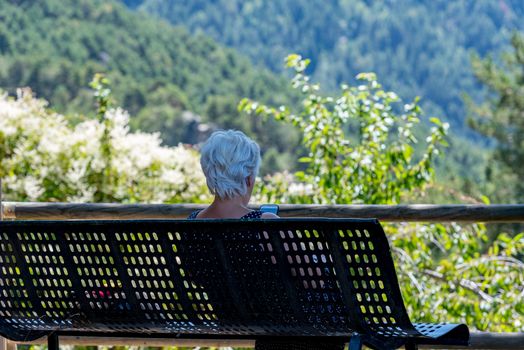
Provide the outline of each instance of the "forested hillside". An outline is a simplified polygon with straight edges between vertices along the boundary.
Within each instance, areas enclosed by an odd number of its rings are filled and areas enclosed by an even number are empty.
[[[95,72],[104,72],[110,77],[115,103],[130,111],[132,127],[146,131],[160,131],[165,144],[198,143],[213,127],[238,128],[257,138],[263,147],[264,161],[262,171],[266,173],[284,169],[295,170],[303,150],[298,148],[299,136],[290,128],[239,115],[237,103],[245,96],[272,105],[293,105],[294,97],[285,78],[279,76],[285,55],[295,51],[311,59],[310,72],[325,94],[342,82],[352,83],[355,75],[362,71],[378,72],[378,81],[397,93],[406,104],[416,95],[421,95],[425,121],[433,115],[452,122],[448,155],[437,167],[438,178],[443,187],[479,194],[478,185],[485,182],[486,152],[462,136],[475,134],[464,123],[466,115],[462,96],[464,92],[476,98],[483,95],[471,72],[470,55],[474,51],[482,55],[492,51],[495,55],[507,46],[510,29],[523,26],[519,20],[524,14],[524,5],[518,1],[471,1],[457,2],[437,1],[291,0],[275,1],[200,0],[190,1],[125,0],[128,8],[120,1],[56,0],[29,1],[0,0],[0,88],[14,94],[16,88],[28,86],[39,96],[49,101],[52,108],[79,122],[94,110],[88,83]],[[178,27],[158,19],[155,14],[163,16]]]
[[[146,131],[161,131],[165,143],[175,146],[178,142],[197,143],[199,134],[198,124],[209,122],[222,127],[237,127],[252,133],[269,128],[271,132],[259,133],[270,170],[289,164],[291,157],[285,157],[297,144],[288,130],[265,125],[253,119],[239,118],[236,106],[241,98],[248,96],[276,103],[288,102],[290,94],[286,81],[263,69],[254,69],[250,62],[232,50],[219,45],[204,35],[191,35],[185,30],[131,11],[118,1],[86,0],[76,1],[70,0],[13,1],[0,0],[0,89],[13,93],[16,88],[28,86],[40,97],[47,99],[55,110],[66,113],[87,113],[94,108],[88,84],[95,72],[104,72],[109,76],[117,104],[127,109],[133,116],[132,125]]]
[[[332,88],[343,82],[350,82],[358,72],[373,71],[391,89],[408,99],[418,95],[423,98],[422,105],[428,113],[440,116],[451,122],[454,130],[462,134],[469,132],[464,122],[466,113],[462,97],[463,92],[478,98],[480,88],[471,71],[470,59],[472,51],[484,56],[489,52],[498,52],[509,46],[509,35],[513,29],[524,29],[524,2],[519,0],[475,0],[459,1],[437,0],[387,0],[381,1],[359,0],[290,0],[270,1],[248,0],[124,0],[139,9],[162,17],[175,24],[185,25],[193,33],[205,33],[215,39],[246,54],[254,61],[279,72],[282,68],[282,58],[292,51],[312,59],[311,72],[316,80]]]

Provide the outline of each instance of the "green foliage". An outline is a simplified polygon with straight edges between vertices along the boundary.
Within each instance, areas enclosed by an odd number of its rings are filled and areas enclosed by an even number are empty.
[[[285,81],[266,70],[256,68],[245,58],[202,35],[190,35],[185,29],[131,11],[117,1],[91,0],[51,0],[14,2],[6,0],[0,0],[0,87],[14,96],[17,87],[30,86],[36,95],[50,101],[54,109],[69,116],[75,122],[82,122],[80,117],[73,114],[88,114],[92,109],[93,100],[85,87],[94,74],[102,72],[112,83],[112,95],[115,102],[129,110],[133,118],[131,124],[134,130],[158,131],[167,145],[175,146],[180,143],[196,144],[208,135],[197,129],[197,123],[206,123],[209,129],[224,128],[239,121],[236,105],[242,97],[257,98],[269,103],[289,103],[292,97],[285,85]],[[278,133],[268,132],[261,148],[274,154],[293,154],[298,146],[278,137]],[[254,135],[260,127],[247,121],[237,126],[250,135]],[[211,113],[218,104],[225,113],[218,121]],[[270,132],[274,126],[265,125]]]
[[[114,152],[112,145],[110,132],[114,127],[112,120],[106,117],[110,104],[110,100],[111,90],[109,86],[109,80],[102,74],[96,74],[90,84],[90,87],[94,89],[94,96],[97,103],[97,113],[98,121],[102,124],[103,130],[100,139],[100,160],[104,163],[102,172],[94,174],[96,189],[92,199],[96,202],[111,202],[115,199],[111,194],[116,179],[114,179],[115,169],[112,169],[112,155]]]
[[[102,123],[104,121],[104,117],[111,104],[110,98],[111,92],[109,80],[102,74],[96,73],[93,78],[89,85],[94,91],[94,95],[97,105],[97,116]]]
[[[522,202],[524,198],[524,166],[524,117],[524,34],[514,33],[512,40],[512,51],[506,53],[503,57],[503,63],[502,67],[489,57],[483,60],[478,57],[473,58],[473,67],[477,78],[490,90],[486,102],[477,106],[473,103],[469,104],[475,117],[470,119],[470,123],[475,130],[496,140],[496,149],[486,170],[490,178],[499,185],[487,190],[498,199],[503,198],[506,202],[513,201]]]
[[[483,55],[490,51],[497,51],[507,45],[508,32],[514,29],[523,29],[524,2],[517,0],[494,1],[490,0],[462,1],[409,0],[397,1],[339,0],[288,0],[270,1],[248,0],[194,0],[189,2],[181,0],[143,0],[138,9],[166,19],[176,25],[183,25],[193,33],[204,32],[215,40],[236,49],[250,57],[256,63],[260,63],[274,71],[282,71],[280,59],[292,51],[313,59],[308,72],[326,88],[334,89],[344,82],[351,82],[357,72],[374,71],[382,78],[384,85],[407,98],[424,95],[423,108],[433,114],[445,116],[455,128],[464,132],[464,108],[461,96],[464,91],[477,97],[479,92],[469,64],[470,49]]]
[[[471,51],[483,56],[489,52],[499,52],[508,47],[511,30],[524,30],[524,2],[519,0],[434,1],[430,0],[377,1],[359,0],[288,0],[270,1],[248,0],[195,0],[191,1],[173,0],[143,0],[138,4],[132,0],[124,0],[140,10],[163,18],[176,25],[182,25],[193,33],[204,33],[219,42],[236,49],[255,62],[278,72],[282,71],[281,58],[293,51],[312,59],[307,72],[328,91],[335,91],[342,82],[354,83],[354,76],[359,72],[373,71],[377,73],[383,85],[407,99],[422,96],[421,106],[429,115],[438,115],[453,126],[450,136],[449,156],[435,163],[439,187],[450,190],[424,194],[423,202],[442,203],[457,202],[456,191],[474,197],[484,194],[484,184],[499,188],[508,187],[503,184],[499,186],[496,172],[485,174],[483,169],[487,161],[485,153],[489,152],[485,139],[474,133],[465,123],[466,110],[463,98],[464,93],[470,94],[475,101],[480,101],[483,89],[475,80],[470,63]],[[504,203],[506,196],[492,197],[494,202]],[[420,129],[427,133],[426,123],[421,123]]]
[[[419,120],[421,111],[417,100],[405,105],[402,115],[395,114],[393,104],[399,100],[395,93],[382,90],[373,73],[360,74],[357,78],[362,83],[356,87],[343,86],[341,95],[324,97],[319,93],[320,85],[310,83],[309,77],[304,73],[309,63],[296,54],[287,57],[287,66],[293,68],[296,73],[292,81],[293,87],[302,92],[304,98],[301,111],[294,113],[287,107],[274,108],[244,99],[238,108],[251,114],[266,116],[298,127],[303,132],[303,143],[309,151],[309,155],[299,160],[307,164],[307,170],[295,174],[299,180],[316,188],[309,200],[313,203],[350,203],[389,204],[398,203],[401,196],[428,183],[433,172],[432,163],[434,156],[438,154],[438,147],[445,144],[444,138],[448,126],[437,118],[430,119],[434,125],[427,139],[427,145],[423,154],[416,159],[413,146],[417,141],[412,129]]]
[[[524,249],[524,233],[511,237],[503,232],[489,245],[484,225],[473,225],[466,227],[454,224],[448,225],[421,225],[406,224],[386,227],[391,238],[403,297],[412,318],[426,322],[437,322],[448,321],[465,322],[468,326],[481,330],[501,332],[524,331],[524,265],[521,254]]]
[[[427,146],[416,162],[413,147],[415,137],[411,129],[421,116],[417,101],[404,106],[403,114],[397,115],[393,104],[399,100],[396,94],[382,90],[373,73],[359,75],[360,85],[354,87],[344,86],[340,96],[321,96],[318,84],[312,84],[304,73],[309,61],[292,54],[287,61],[296,74],[292,81],[294,87],[302,91],[304,97],[301,111],[294,113],[287,107],[274,108],[244,99],[238,107],[246,113],[274,118],[282,123],[291,124],[300,129],[305,146],[311,152],[303,160],[308,167],[294,176],[288,173],[279,173],[266,177],[264,183],[257,189],[256,196],[259,202],[334,204],[364,203],[369,204],[395,204],[404,196],[423,189],[430,181],[438,148],[444,144],[446,125],[433,117],[434,128],[426,139]],[[464,322],[475,329],[508,332],[524,330],[524,264],[521,260],[524,249],[524,233],[513,237],[501,233],[490,242],[484,225],[461,226],[454,224],[444,226],[439,224],[427,225],[402,224],[385,226],[391,241],[404,300],[413,319],[420,322]]]

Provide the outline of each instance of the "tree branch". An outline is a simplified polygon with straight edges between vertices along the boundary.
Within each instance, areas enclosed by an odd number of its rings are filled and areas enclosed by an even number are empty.
[[[472,281],[464,279],[459,279],[461,280],[457,282],[460,286],[473,292],[479,296],[485,301],[490,303],[494,301],[494,298],[488,294],[482,291],[478,284]],[[424,274],[435,279],[445,282],[456,282],[449,279],[443,274],[432,270],[425,269],[421,271]]]

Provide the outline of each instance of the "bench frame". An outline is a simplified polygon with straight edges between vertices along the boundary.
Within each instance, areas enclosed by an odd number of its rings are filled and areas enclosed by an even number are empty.
[[[121,332],[113,329],[109,332],[87,331],[91,321],[110,330],[110,317],[141,314],[156,316],[184,314],[193,320],[176,331],[158,331],[160,319],[152,320],[150,331],[145,330],[144,337],[156,336],[183,339],[260,339],[277,336],[291,341],[300,337],[310,337],[349,340],[351,349],[360,349],[363,344],[380,350],[403,346],[413,349],[419,344],[468,345],[469,333],[465,325],[441,325],[411,324],[403,303],[387,239],[378,221],[367,219],[281,219],[252,221],[234,220],[176,220],[5,222],[0,223],[0,242],[5,262],[16,256],[18,268],[31,274],[25,283],[25,291],[52,309],[48,294],[53,288],[45,288],[46,279],[37,267],[45,271],[37,245],[53,246],[55,251],[46,253],[54,258],[57,250],[62,252],[62,266],[69,266],[67,279],[72,285],[61,291],[75,291],[72,309],[80,310],[87,319],[94,318],[83,326],[85,331],[76,331],[71,320],[62,331],[61,326],[50,329],[54,315],[63,315],[64,309],[51,310],[36,306],[30,311],[35,315],[43,311],[48,318],[40,333],[27,333],[33,337],[48,335],[49,350],[58,349],[58,335],[137,336],[135,332]],[[165,255],[167,270],[177,278],[174,266],[180,258],[187,262],[186,272],[202,285],[208,283],[200,269],[212,268],[227,287],[228,292],[215,292],[211,283],[209,291],[232,300],[216,299],[209,301],[222,310],[216,321],[201,320],[211,314],[208,310],[190,315],[190,311],[143,312],[144,306],[151,304],[141,299],[141,291],[128,292],[140,281],[152,281],[151,276],[129,273],[138,267],[138,257],[160,258],[169,249],[176,251]],[[125,287],[125,305],[115,299],[92,302],[96,296],[82,295],[91,288],[102,294],[99,287],[85,287],[79,283],[90,278],[77,273],[90,264],[80,264],[78,258],[94,259],[97,255],[115,257],[113,268],[122,286],[113,288],[112,293]],[[283,314],[267,314],[269,309],[248,303],[258,291],[266,303],[282,294],[288,299],[275,306],[296,319],[295,325],[287,325]],[[255,273],[276,277],[273,286],[281,291],[261,291]],[[104,235],[104,250],[83,251],[81,246],[92,246],[97,232]],[[247,321],[246,328],[236,332],[231,316],[240,311],[240,320]],[[251,314],[263,321],[265,329],[249,333],[254,326],[249,320]],[[187,287],[175,286],[179,296],[191,305],[184,293],[197,294],[200,286],[189,292]],[[189,329],[187,325],[197,321],[199,316],[203,327],[213,332],[207,333]],[[8,332],[6,323],[0,320],[0,332],[21,341],[20,335]],[[133,251],[148,244],[159,246],[150,252]],[[327,295],[334,301],[316,303],[307,301]],[[323,268],[323,272],[308,277],[304,272]],[[15,276],[5,272],[0,279],[14,281]],[[387,302],[369,298],[386,293]],[[20,313],[9,322],[25,323]],[[114,309],[115,305],[130,308],[122,313]],[[6,297],[4,301],[12,306],[15,298]],[[301,262],[298,251],[311,262]],[[242,275],[244,266],[255,270]],[[277,328],[272,329],[269,320],[275,322]],[[113,315],[103,318],[102,311]],[[238,247],[250,247],[247,253]],[[214,324],[219,324],[217,332],[213,331]],[[149,232],[155,232],[154,243]],[[16,308],[11,307],[10,313],[17,313]],[[305,331],[298,334],[295,326]],[[373,315],[380,310],[380,319]],[[150,236],[147,244],[144,232]],[[28,251],[33,244],[35,252]],[[220,324],[225,325],[223,335]],[[297,246],[308,247],[301,251]],[[317,318],[326,324],[316,323]]]

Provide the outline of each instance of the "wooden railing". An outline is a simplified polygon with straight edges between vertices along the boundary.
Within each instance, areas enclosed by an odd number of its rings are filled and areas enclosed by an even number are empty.
[[[322,217],[341,218],[345,217],[376,218],[385,222],[472,222],[501,223],[524,222],[524,204],[506,205],[436,205],[414,204],[412,205],[280,205],[279,216],[284,217]],[[117,204],[99,203],[95,204],[87,203],[52,203],[4,202],[2,206],[2,215],[4,219],[29,220],[111,219],[151,219],[186,218],[192,211],[204,208],[206,205],[192,204]]]

